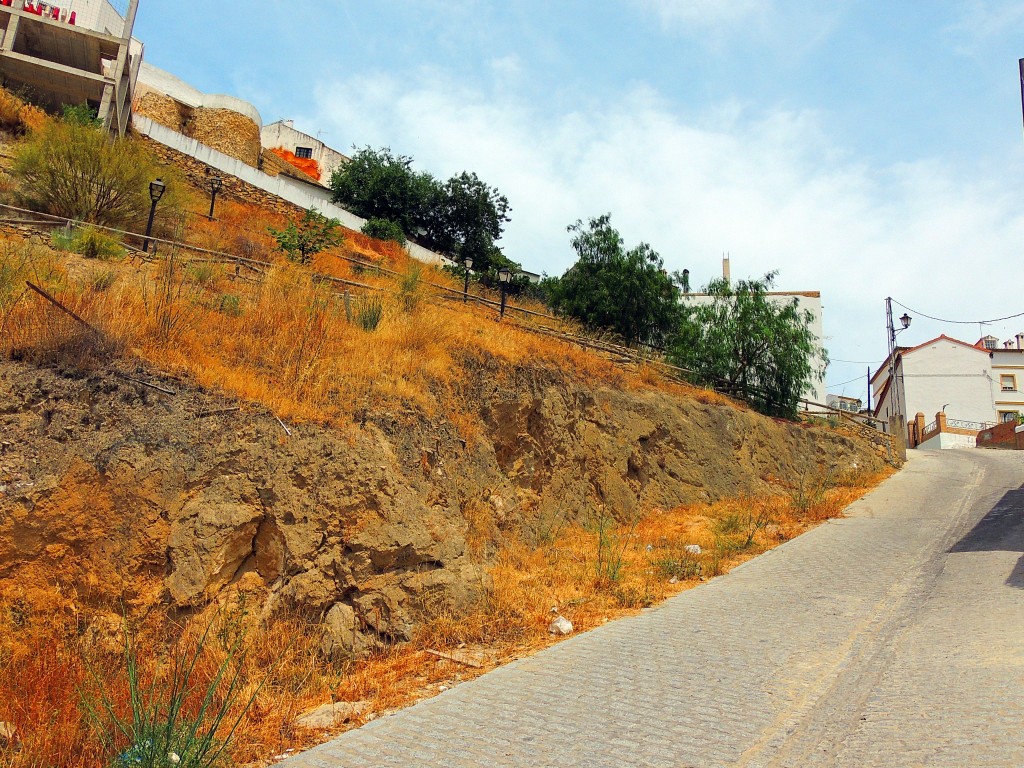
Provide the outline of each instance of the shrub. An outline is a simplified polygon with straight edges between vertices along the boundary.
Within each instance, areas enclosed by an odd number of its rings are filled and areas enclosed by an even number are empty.
[[[402,245],[406,245],[406,237],[400,225],[393,221],[381,218],[371,218],[365,223],[361,229],[362,233],[370,237],[385,241],[393,241]]]
[[[0,128],[13,133],[21,134],[28,130],[35,130],[42,127],[48,119],[44,111],[27,103],[8,91],[0,89]]]
[[[65,229],[55,231],[51,236],[51,240],[55,248],[80,254],[88,258],[108,259],[119,258],[125,256],[125,250],[119,240],[93,227],[86,226],[69,231]]]
[[[98,118],[96,110],[84,103],[77,105],[67,104],[63,106],[62,113],[62,117],[65,122],[73,125],[96,128],[101,128],[103,124]]]
[[[356,324],[366,331],[373,331],[377,329],[383,314],[383,304],[379,296],[375,295],[371,295],[361,301],[355,314]]]
[[[272,227],[267,229],[277,242],[280,250],[284,252],[290,261],[304,265],[308,264],[314,255],[328,248],[341,244],[344,236],[335,230],[341,225],[337,219],[326,217],[314,208],[307,210],[298,222],[290,221],[284,229],[278,230]]]
[[[70,219],[127,229],[140,229],[145,224],[151,204],[148,191],[150,182],[161,175],[168,182],[166,169],[161,169],[142,143],[131,138],[113,139],[105,132],[91,127],[54,121],[34,133],[20,143],[15,150],[11,173],[20,186],[16,198],[25,207]],[[166,192],[157,212],[167,214],[176,208],[174,184],[168,183]]]

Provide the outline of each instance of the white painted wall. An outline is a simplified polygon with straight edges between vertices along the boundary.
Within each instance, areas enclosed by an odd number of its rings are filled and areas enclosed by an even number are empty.
[[[773,292],[768,295],[769,300],[778,305],[786,304],[796,298],[798,303],[798,309],[811,311],[812,319],[810,329],[817,339],[816,349],[820,352],[823,348],[824,333],[823,328],[823,307],[820,296],[812,296],[804,295],[811,292],[792,293],[780,292]],[[813,382],[805,391],[804,398],[822,404],[826,404],[826,388],[824,376],[820,380]],[[715,298],[705,293],[690,293],[683,295],[683,302],[693,304],[711,304]]]
[[[985,422],[995,421],[994,395],[990,360],[988,351],[967,346],[948,339],[938,339],[928,345],[901,355],[897,370],[900,410],[910,422],[919,411],[925,415],[926,425],[935,419],[935,414],[944,408],[948,418],[968,421]],[[894,399],[894,388],[890,388],[881,404],[879,415],[883,420],[896,411]],[[888,372],[884,370],[875,382],[876,403],[878,394],[888,378]]]
[[[267,192],[305,209],[315,208],[326,216],[338,219],[344,226],[358,231],[365,224],[365,220],[332,203],[330,190],[311,183],[307,184],[282,175],[272,177],[242,162],[140,115],[133,115],[133,126],[139,133],[198,160],[230,176],[234,176]],[[408,243],[406,248],[412,258],[428,264],[441,265],[443,256],[413,243]]]
[[[295,129],[291,120],[282,120],[263,127],[261,134],[261,143],[266,149],[281,148],[294,153],[297,147],[307,147],[312,149],[311,157],[318,163],[321,171],[321,178],[320,183],[324,186],[329,186],[331,176],[336,169],[348,161],[347,157],[341,153],[327,146],[320,140],[310,135]]]
[[[977,437],[944,432],[938,434],[917,446],[917,450],[941,450],[961,448],[975,448]]]

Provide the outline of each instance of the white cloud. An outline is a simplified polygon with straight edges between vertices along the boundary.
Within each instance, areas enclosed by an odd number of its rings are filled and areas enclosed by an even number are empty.
[[[656,15],[665,27],[701,28],[731,26],[768,13],[774,4],[772,0],[631,0],[633,4]]]
[[[970,55],[984,50],[993,40],[1009,37],[1017,40],[1024,29],[1024,4],[1017,0],[965,0],[961,5],[959,16],[946,30],[959,53]]]
[[[697,119],[683,119],[652,90],[638,86],[608,103],[565,114],[549,114],[500,86],[486,92],[469,89],[431,71],[408,83],[384,76],[350,78],[321,86],[316,96],[321,112],[312,122],[359,144],[385,145],[416,158],[417,166],[443,177],[464,169],[473,170],[508,196],[514,210],[502,244],[509,255],[530,270],[559,274],[574,260],[564,228],[577,219],[609,212],[629,245],[645,239],[663,256],[669,269],[690,268],[695,285],[717,275],[722,251],[731,251],[733,276],[753,276],[779,268],[781,289],[822,290],[832,356],[855,360],[881,359],[885,348],[883,300],[889,294],[932,314],[964,318],[1007,314],[1020,308],[1016,282],[997,278],[1019,260],[1024,234],[1019,167],[977,167],[973,179],[961,179],[939,159],[876,168],[833,145],[815,112],[774,111],[752,114],[740,103],[723,104]],[[919,321],[912,332],[918,342],[943,329]],[[830,379],[841,380],[858,374],[856,365],[847,376],[841,366]]]

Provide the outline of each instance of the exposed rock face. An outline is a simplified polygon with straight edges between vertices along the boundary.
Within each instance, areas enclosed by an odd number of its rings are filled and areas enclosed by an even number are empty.
[[[22,583],[33,567],[73,582],[86,599],[138,599],[143,584],[158,584],[161,600],[196,607],[242,577],[261,579],[269,588],[268,612],[288,606],[325,618],[324,652],[360,652],[384,640],[407,639],[417,622],[444,609],[460,610],[477,596],[486,559],[467,544],[480,511],[503,529],[542,529],[558,518],[581,518],[599,507],[623,519],[646,509],[766,490],[766,477],[795,477],[822,464],[871,468],[881,462],[868,446],[831,432],[778,422],[751,413],[649,391],[633,392],[570,382],[558,372],[541,370],[485,371],[471,397],[478,405],[483,434],[467,443],[452,423],[414,413],[373,412],[344,432],[302,423],[287,438],[272,415],[255,406],[237,413],[205,415],[234,403],[173,381],[163,383],[180,394],[171,397],[110,374],[78,378],[3,360],[0,364],[0,588]]]

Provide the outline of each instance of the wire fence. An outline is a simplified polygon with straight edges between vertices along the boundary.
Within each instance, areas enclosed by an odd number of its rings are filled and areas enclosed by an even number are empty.
[[[599,354],[615,364],[638,368],[642,366],[654,369],[670,380],[692,384],[695,380],[694,371],[666,362],[663,350],[651,347],[637,348],[599,337],[587,336],[566,330],[562,318],[505,302],[505,317],[501,313],[501,300],[453,288],[439,283],[422,280],[423,285],[434,290],[433,300],[440,303],[462,302],[470,308],[496,314],[499,318],[521,330],[554,338]],[[124,243],[133,256],[149,261],[161,260],[168,251],[183,265],[207,263],[223,264],[234,271],[233,279],[260,282],[276,264],[230,253],[203,248],[180,240],[149,236],[155,250],[151,254]],[[80,226],[82,222],[0,203],[0,211],[8,211],[8,216],[0,216],[0,224],[28,226],[51,230]],[[312,271],[311,278],[314,283],[333,286],[349,300],[352,294],[382,293],[400,295],[401,291]],[[853,414],[802,397],[797,402],[807,410],[813,407],[817,415],[837,416],[844,420],[874,428],[880,420],[861,414]],[[406,277],[403,273],[353,256],[335,254],[368,275],[383,276],[397,281]],[[745,393],[737,384],[720,379],[711,386],[714,391],[741,402],[748,402]],[[120,236],[124,239],[144,241],[144,234],[100,225],[88,224],[96,229]],[[748,388],[748,392],[757,395],[762,393]]]

